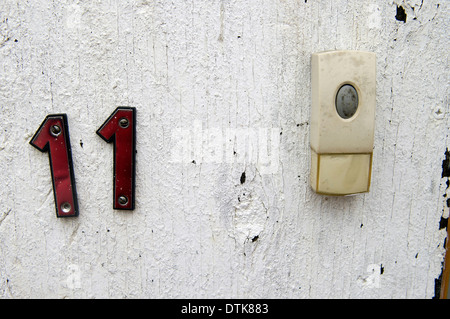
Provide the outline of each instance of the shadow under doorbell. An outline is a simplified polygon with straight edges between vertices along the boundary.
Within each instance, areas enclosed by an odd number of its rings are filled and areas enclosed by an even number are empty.
[[[327,195],[347,195],[368,192],[370,187],[374,138],[375,113],[376,101],[376,53],[357,51],[326,51],[313,54],[311,64],[312,104],[310,126],[311,167],[310,176],[310,186],[317,193]]]

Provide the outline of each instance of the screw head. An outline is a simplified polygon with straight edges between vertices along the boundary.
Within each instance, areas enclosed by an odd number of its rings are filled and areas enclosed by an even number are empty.
[[[122,195],[118,197],[118,203],[123,206],[125,206],[128,202],[128,198],[126,196]]]
[[[121,118],[119,121],[119,126],[123,128],[127,128],[129,126],[129,122],[127,118]]]
[[[356,90],[352,85],[348,84],[343,84],[337,93],[335,102],[337,111],[340,117],[344,119],[348,119],[354,116],[357,110],[358,106],[358,94]]]
[[[61,206],[61,210],[65,213],[67,213],[71,211],[71,204],[67,202],[64,202]]]
[[[56,125],[52,125],[50,129],[50,132],[52,136],[56,137],[60,135],[62,131],[60,126],[55,124]]]

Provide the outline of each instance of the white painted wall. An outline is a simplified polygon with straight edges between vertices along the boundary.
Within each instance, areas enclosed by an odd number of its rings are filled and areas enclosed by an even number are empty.
[[[446,179],[441,178],[443,155],[449,144],[449,2],[437,0],[385,1],[353,0],[325,1],[312,0],[208,1],[0,1],[0,103],[1,107],[0,164],[2,175],[0,182],[0,297],[5,298],[172,298],[176,297],[297,298],[433,298],[444,258],[445,229],[439,229],[440,217],[448,218]],[[340,198],[315,195],[309,188],[310,55],[314,52],[336,49],[368,50],[377,53],[377,105],[372,187],[369,194]],[[32,136],[47,114],[67,112],[80,208],[79,218],[56,219],[48,158],[28,144]],[[112,210],[112,147],[94,133],[119,104],[137,107],[137,186],[136,211],[130,212]],[[407,14],[406,23],[395,19],[398,4]],[[191,146],[186,156],[179,150],[185,141]],[[251,138],[260,132],[268,138]],[[266,147],[274,151],[264,158]]]

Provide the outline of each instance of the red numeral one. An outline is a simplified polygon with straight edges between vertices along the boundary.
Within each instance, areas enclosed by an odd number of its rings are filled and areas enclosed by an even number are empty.
[[[114,142],[114,174],[113,181],[114,185],[113,204],[114,209],[127,210],[134,210],[135,194],[135,152],[136,113],[136,109],[131,107],[118,107],[97,131],[97,134],[108,143]]]
[[[67,118],[66,114],[55,114],[47,116],[29,143],[42,152],[48,152],[49,156],[57,218],[58,217],[71,217],[78,216],[78,206],[75,183],[70,142],[69,135]]]

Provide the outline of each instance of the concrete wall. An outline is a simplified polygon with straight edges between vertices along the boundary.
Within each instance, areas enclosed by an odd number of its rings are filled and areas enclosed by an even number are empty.
[[[442,169],[449,140],[449,2],[440,0],[382,1],[357,0],[161,1],[32,1],[6,0],[0,1],[0,99],[1,113],[0,150],[0,297],[5,298],[225,298],[433,298],[445,255],[448,184]],[[310,55],[314,52],[337,49],[367,50],[377,53],[377,106],[371,193],[349,197],[316,196],[309,188]],[[28,144],[46,114],[67,112],[80,208],[79,218],[56,219],[48,157]],[[113,148],[94,133],[112,112],[120,104],[137,108],[137,151],[136,208],[132,213],[112,210]]]

